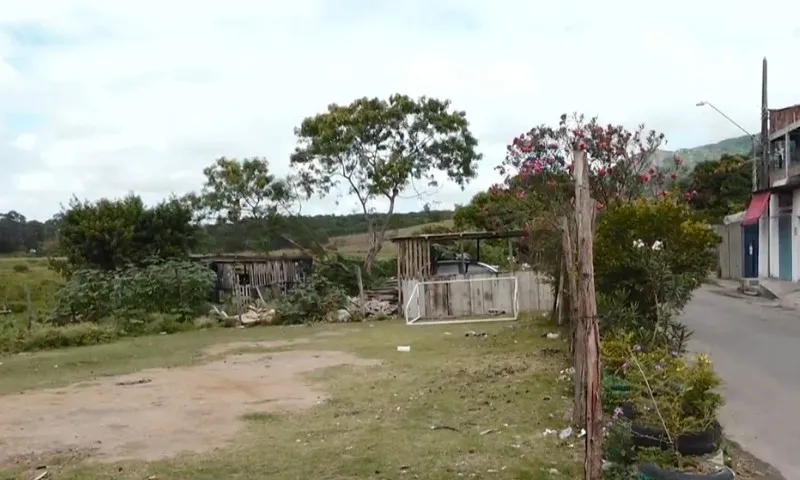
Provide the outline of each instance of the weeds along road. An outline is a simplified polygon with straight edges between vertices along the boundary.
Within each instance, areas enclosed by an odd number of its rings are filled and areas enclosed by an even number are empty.
[[[726,404],[722,411],[720,420],[729,436],[749,452],[778,469],[788,479],[800,479],[800,419],[796,409],[800,402],[800,311],[784,309],[771,302],[756,298],[738,298],[727,295],[718,287],[706,286],[697,291],[684,313],[683,322],[695,331],[690,343],[693,351],[710,353],[717,371],[724,381]]]

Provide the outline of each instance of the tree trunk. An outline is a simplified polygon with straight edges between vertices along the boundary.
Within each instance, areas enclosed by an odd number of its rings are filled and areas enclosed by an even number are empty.
[[[585,336],[579,310],[578,295],[578,284],[575,266],[575,257],[572,238],[573,224],[567,217],[562,217],[561,222],[563,257],[564,255],[565,277],[568,288],[561,297],[566,299],[569,310],[569,327],[571,343],[571,350],[573,357],[573,367],[575,371],[573,380],[574,392],[573,398],[574,402],[572,419],[572,423],[576,425],[584,425],[586,420],[585,413],[585,390],[586,381],[585,374]]]
[[[389,200],[389,208],[385,216],[384,220],[376,230],[376,227],[368,216],[368,231],[370,247],[364,262],[365,272],[370,275],[378,254],[382,248],[389,222],[393,215],[396,199],[399,191],[396,187],[391,193],[386,195]],[[366,214],[366,205],[364,208]]]
[[[602,416],[602,408],[600,394],[600,351],[593,262],[593,224],[596,211],[595,202],[590,196],[588,181],[589,170],[585,152],[577,150],[574,155],[575,188],[579,278],[578,283],[579,315],[585,336],[583,344],[585,348],[586,384],[586,432],[584,479],[589,480],[602,480],[602,451],[603,447]]]

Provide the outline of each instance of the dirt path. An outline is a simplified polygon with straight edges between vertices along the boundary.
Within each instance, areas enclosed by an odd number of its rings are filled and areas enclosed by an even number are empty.
[[[301,350],[268,354],[239,354],[206,364],[183,368],[148,370],[120,377],[105,378],[64,388],[33,391],[0,397],[0,464],[31,455],[40,456],[49,452],[90,451],[93,458],[103,461],[127,459],[154,460],[187,451],[200,452],[223,446],[234,438],[241,425],[239,418],[246,413],[310,408],[328,398],[325,390],[304,378],[303,374],[319,369],[339,365],[372,365],[378,362],[360,359],[344,352]],[[277,347],[283,345],[246,343],[215,347],[207,353],[218,355],[246,346]]]

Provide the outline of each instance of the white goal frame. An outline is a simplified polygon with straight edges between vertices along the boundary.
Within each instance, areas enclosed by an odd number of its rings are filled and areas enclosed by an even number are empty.
[[[489,322],[516,321],[519,316],[519,280],[517,276],[493,276],[491,277],[484,277],[472,278],[470,277],[445,280],[438,280],[416,281],[404,306],[404,316],[406,325],[439,325]],[[440,284],[467,283],[473,283],[491,281],[497,280],[508,280],[513,281],[512,304],[512,315],[508,316],[497,316],[482,318],[444,319],[439,320],[433,319],[426,319],[421,322],[420,286]],[[409,311],[412,305],[412,302],[416,302],[417,308],[416,316],[411,317]]]

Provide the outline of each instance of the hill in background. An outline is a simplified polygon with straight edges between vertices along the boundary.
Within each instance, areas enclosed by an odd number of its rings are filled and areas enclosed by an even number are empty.
[[[659,159],[660,162],[673,158],[676,155],[683,159],[686,165],[691,167],[703,161],[718,160],[723,154],[734,155],[750,155],[752,148],[752,141],[749,136],[743,135],[743,136],[726,139],[716,143],[704,145],[686,149],[679,149],[675,151],[662,150]]]

